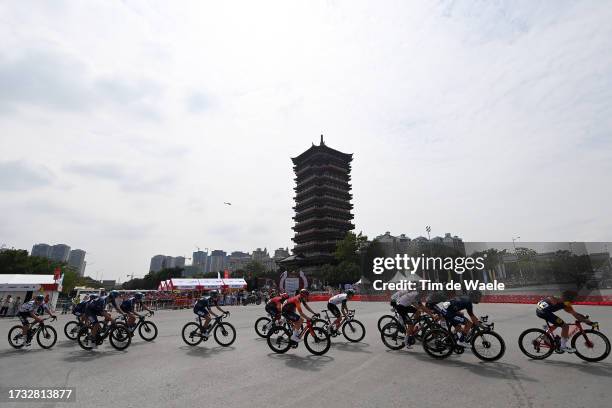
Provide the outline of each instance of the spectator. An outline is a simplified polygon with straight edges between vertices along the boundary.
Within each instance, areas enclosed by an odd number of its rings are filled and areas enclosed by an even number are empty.
[[[2,305],[2,306],[0,309],[0,317],[6,317],[6,316],[10,307],[11,309],[12,307],[13,300],[11,295],[8,295],[8,296]]]
[[[12,316],[16,316],[17,313],[19,308],[21,305],[21,299],[19,296],[15,299],[17,300],[14,302],[12,313],[11,312]]]

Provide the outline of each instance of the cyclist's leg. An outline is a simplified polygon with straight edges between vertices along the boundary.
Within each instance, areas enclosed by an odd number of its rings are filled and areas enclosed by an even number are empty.
[[[335,304],[331,303],[327,303],[327,308],[334,316],[336,318],[334,322],[332,323],[336,329],[339,327],[341,320],[341,314],[338,308]]]

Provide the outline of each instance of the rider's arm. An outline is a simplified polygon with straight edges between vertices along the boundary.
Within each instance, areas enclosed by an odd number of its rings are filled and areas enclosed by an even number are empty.
[[[306,302],[304,302],[302,303],[307,310],[314,315],[315,314],[317,313],[315,312],[310,308]],[[300,309],[299,306],[298,309]]]
[[[342,302],[342,313],[345,317],[348,312],[348,308],[347,303],[348,303],[346,300]]]
[[[466,312],[467,312],[473,324],[479,324],[479,319],[474,315],[473,311],[473,307],[471,303],[466,307]]]
[[[565,307],[565,311],[570,314],[577,320],[581,322],[584,322],[588,324],[589,324],[593,323],[583,315],[575,311],[571,305],[566,305]]]
[[[228,313],[220,307],[218,303],[216,303],[215,306],[220,312],[226,314],[224,313]]]
[[[41,321],[42,323],[42,318],[38,315],[32,310],[31,312],[30,310],[30,316],[36,321],[40,323]]]
[[[304,314],[301,308],[300,303],[297,303],[296,308],[296,310],[298,313],[302,318],[307,320],[310,319],[309,317]],[[312,311],[307,305],[304,306],[308,307],[306,308]]]

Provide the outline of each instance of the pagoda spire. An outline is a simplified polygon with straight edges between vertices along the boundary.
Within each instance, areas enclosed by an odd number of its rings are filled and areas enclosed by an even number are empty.
[[[322,146],[324,145],[323,134],[321,134],[320,141],[320,145]]]

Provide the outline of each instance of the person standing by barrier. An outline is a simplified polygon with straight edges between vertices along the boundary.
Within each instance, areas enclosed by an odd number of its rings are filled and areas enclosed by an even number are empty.
[[[11,309],[12,307],[13,300],[11,295],[8,295],[1,308],[0,309],[0,316],[2,317],[6,317],[6,316],[10,307]]]

